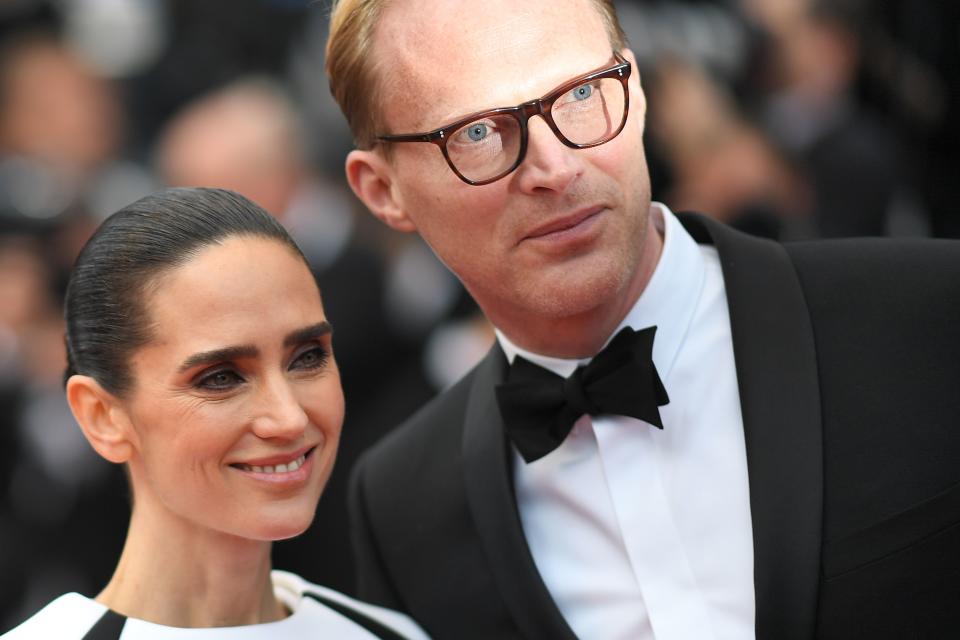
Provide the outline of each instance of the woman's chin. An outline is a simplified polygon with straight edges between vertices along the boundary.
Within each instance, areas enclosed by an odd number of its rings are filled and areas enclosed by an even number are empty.
[[[312,522],[307,522],[302,526],[295,528],[289,528],[284,531],[279,532],[277,536],[272,539],[275,541],[284,540],[294,538],[306,532]]]
[[[306,531],[312,523],[315,511],[311,510],[309,514],[299,514],[282,518],[278,518],[272,519],[268,522],[261,522],[250,537],[256,539],[264,541],[278,541],[293,538],[300,535]]]

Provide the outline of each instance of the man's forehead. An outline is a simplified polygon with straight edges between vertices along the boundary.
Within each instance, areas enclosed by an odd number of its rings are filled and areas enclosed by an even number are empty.
[[[507,0],[399,0],[390,4],[382,18],[376,34],[378,65],[388,99],[383,106],[387,122],[410,118],[392,117],[413,112],[418,123],[404,122],[402,126],[409,127],[422,122],[436,126],[468,112],[526,100],[579,72],[587,71],[609,59],[609,42],[601,17],[590,0],[530,0],[520,3]],[[561,54],[572,51],[595,51],[596,60],[583,60],[571,70],[570,57]]]

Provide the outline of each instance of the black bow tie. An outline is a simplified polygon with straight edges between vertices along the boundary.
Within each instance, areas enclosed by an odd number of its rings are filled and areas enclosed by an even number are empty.
[[[506,382],[496,387],[496,395],[507,434],[528,463],[547,455],[562,443],[578,419],[585,414],[592,416],[604,414],[631,416],[663,429],[658,407],[668,403],[669,399],[652,360],[652,349],[656,326],[637,331],[626,327],[586,365],[581,365],[566,379],[518,356],[509,369]]]

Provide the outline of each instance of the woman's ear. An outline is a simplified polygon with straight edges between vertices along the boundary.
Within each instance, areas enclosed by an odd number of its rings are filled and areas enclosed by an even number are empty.
[[[416,227],[397,198],[393,186],[392,168],[383,156],[374,151],[364,150],[353,150],[348,154],[346,162],[346,175],[348,183],[357,196],[377,218],[394,229],[406,232],[416,231]]]
[[[66,384],[66,395],[69,406],[84,435],[96,452],[108,461],[116,463],[125,463],[132,457],[136,443],[136,434],[127,413],[115,396],[107,391],[92,377],[81,375],[72,375]]]

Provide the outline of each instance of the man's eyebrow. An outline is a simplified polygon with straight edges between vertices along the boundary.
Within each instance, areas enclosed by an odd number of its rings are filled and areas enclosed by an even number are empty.
[[[219,362],[245,358],[252,358],[259,355],[259,351],[255,346],[249,345],[238,345],[197,353],[192,355],[187,358],[180,367],[180,373],[199,365],[204,364],[211,364]]]
[[[332,333],[333,329],[331,323],[324,321],[319,323],[293,331],[285,337],[283,344],[287,347],[318,339],[323,336]]]

